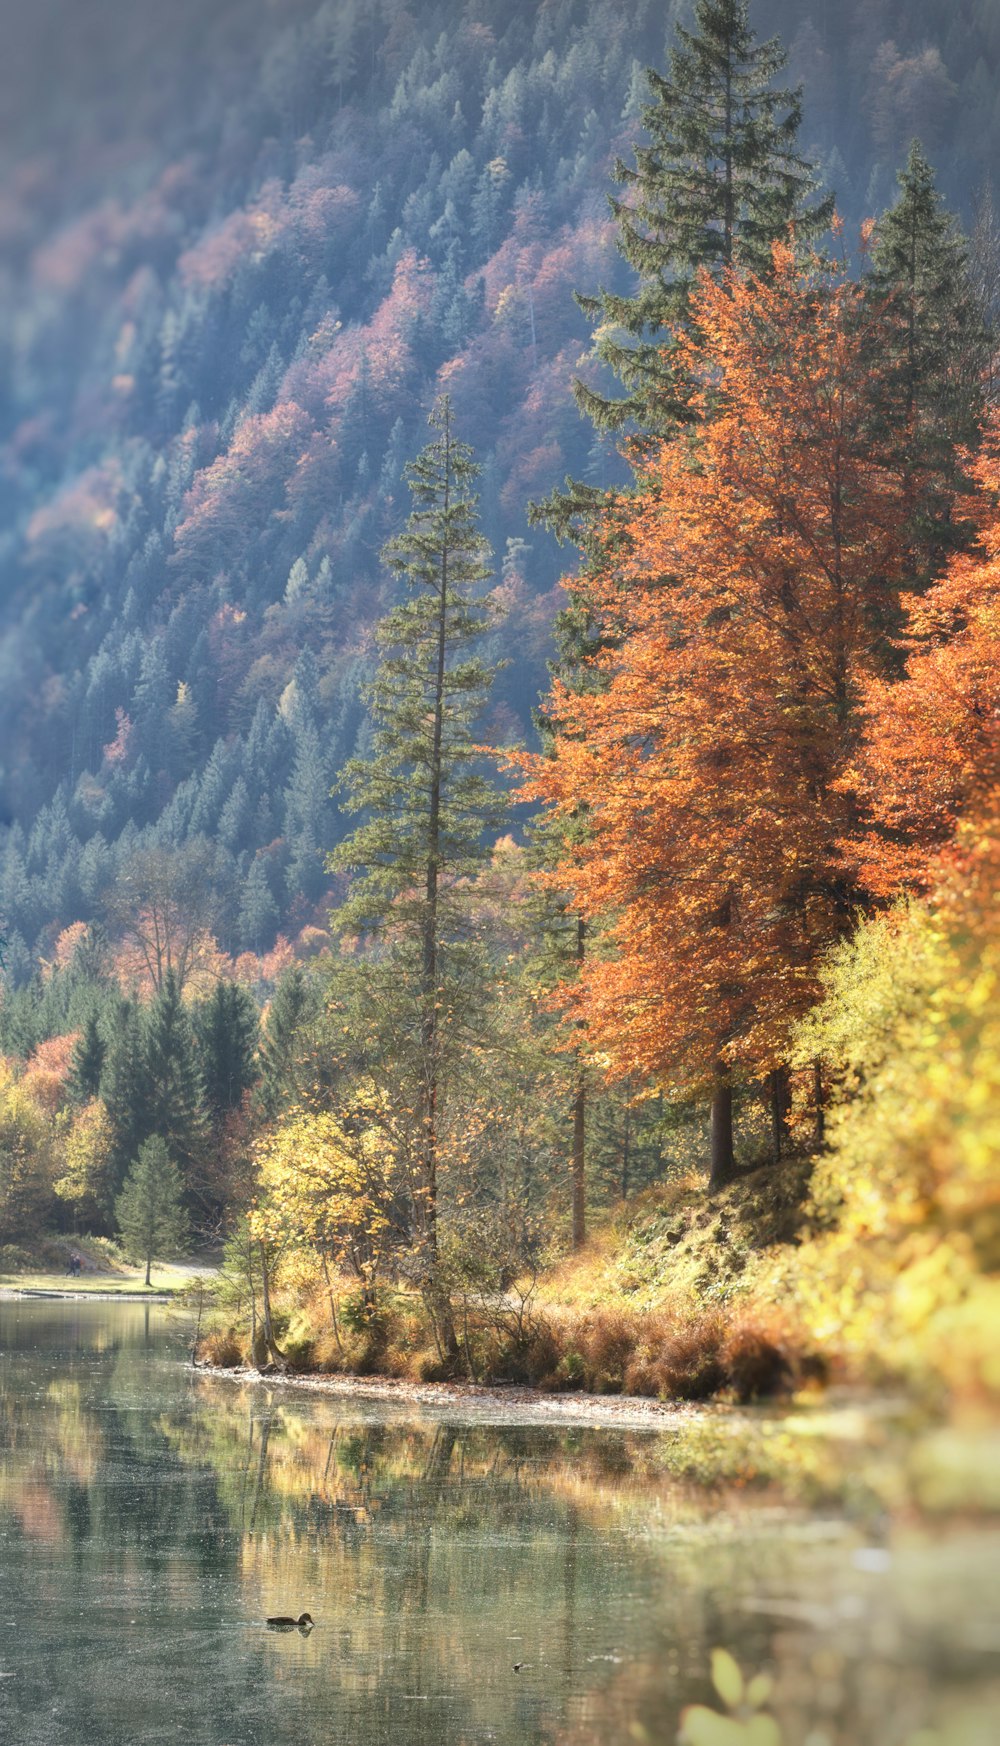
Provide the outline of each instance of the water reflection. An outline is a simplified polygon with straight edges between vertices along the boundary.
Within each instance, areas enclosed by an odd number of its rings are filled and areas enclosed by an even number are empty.
[[[725,1643],[747,1667],[773,1666],[788,1746],[903,1746],[918,1728],[936,1727],[943,1746],[992,1746],[1000,1627],[991,1593],[997,1541],[984,1532],[895,1529],[886,1546],[870,1545],[870,1530],[748,1498],[738,1507],[676,1487],[659,1474],[658,1439],[646,1433],[449,1423],[367,1402],[336,1402],[191,1376],[183,1366],[184,1338],[154,1306],[31,1303],[0,1305],[0,1739],[15,1746],[109,1746],[178,1739],[204,1746],[479,1746],[602,1746],[644,1737],[655,1746],[673,1741],[682,1704],[707,1700],[709,1650]],[[265,1618],[308,1610],[317,1622],[311,1635],[267,1633]]]

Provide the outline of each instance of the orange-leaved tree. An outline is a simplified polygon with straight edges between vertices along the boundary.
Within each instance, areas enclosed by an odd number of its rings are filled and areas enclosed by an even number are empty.
[[[690,438],[665,444],[648,460],[637,497],[624,507],[623,539],[604,542],[622,555],[588,572],[585,583],[594,617],[620,633],[593,661],[602,681],[589,690],[554,685],[549,702],[554,756],[530,760],[525,792],[565,818],[586,801],[589,830],[579,841],[567,833],[563,859],[550,876],[587,918],[602,917],[610,950],[584,967],[578,988],[565,990],[569,1013],[586,1019],[589,1044],[615,1075],[641,1071],[674,1088],[712,1092],[712,1185],[731,1174],[733,1073],[756,1078],[781,1067],[791,1023],[815,997],[817,955],[848,924],[856,897],[837,843],[852,830],[853,800],[838,784],[858,742],[862,690],[874,675],[890,672],[904,561],[907,497],[899,472],[874,450],[870,359],[878,353],[870,323],[879,319],[856,285],[779,246],[769,279],[729,272],[720,284],[703,275],[693,294],[691,330],[674,339],[696,389]]]
[[[869,890],[887,897],[907,885],[933,883],[938,875],[937,857],[963,818],[977,816],[1000,785],[1000,416],[994,415],[982,452],[970,468],[979,494],[965,506],[977,532],[973,550],[953,556],[944,577],[925,594],[908,597],[907,671],[902,683],[890,684],[875,678],[866,689],[867,734],[851,779],[863,798],[868,828],[859,835],[859,875]]]

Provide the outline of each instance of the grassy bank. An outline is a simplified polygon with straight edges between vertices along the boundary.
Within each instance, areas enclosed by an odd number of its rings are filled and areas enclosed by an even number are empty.
[[[306,1254],[287,1260],[275,1298],[275,1329],[283,1363],[292,1371],[530,1384],[547,1390],[636,1395],[669,1400],[731,1399],[742,1402],[829,1385],[899,1391],[935,1412],[955,1400],[972,1410],[990,1405],[997,1392],[990,1331],[996,1281],[983,1275],[962,1231],[872,1219],[864,1231],[830,1213],[844,1159],[835,1150],[815,1161],[804,1155],[751,1172],[717,1195],[706,1196],[703,1180],[689,1177],[650,1189],[600,1224],[586,1247],[503,1292],[456,1290],[453,1295],[455,1347],[448,1353],[416,1292],[386,1288],[372,1313],[344,1282],[326,1283]],[[202,1361],[226,1365],[267,1361],[260,1344],[252,1353],[247,1305],[230,1301],[202,1342]]]
[[[795,1321],[753,1297],[752,1282],[772,1252],[797,1245],[806,1219],[810,1164],[801,1159],[754,1173],[707,1201],[702,1184],[689,1180],[650,1190],[601,1227],[584,1251],[502,1291],[458,1289],[453,1295],[455,1347],[449,1354],[417,1293],[386,1289],[373,1312],[365,1312],[356,1294],[317,1278],[304,1257],[288,1272],[276,1299],[276,1331],[283,1358],[291,1370],[400,1377],[427,1382],[456,1377],[487,1383],[529,1383],[544,1389],[696,1400],[724,1393],[743,1402],[819,1380],[827,1369],[818,1346]],[[254,1361],[245,1312],[221,1317],[202,1343],[202,1360],[226,1365]]]
[[[88,1236],[73,1239],[53,1238],[42,1240],[30,1250],[0,1250],[0,1292],[41,1292],[58,1294],[116,1296],[126,1295],[177,1296],[189,1292],[197,1275],[208,1280],[215,1272],[215,1262],[210,1258],[198,1262],[155,1263],[151,1271],[151,1285],[145,1286],[145,1268],[131,1263],[113,1242]],[[79,1273],[69,1273],[69,1260],[75,1254],[82,1263]]]

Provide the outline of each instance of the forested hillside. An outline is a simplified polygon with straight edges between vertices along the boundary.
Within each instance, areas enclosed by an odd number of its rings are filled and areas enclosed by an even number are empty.
[[[997,1296],[997,982],[1000,219],[988,183],[999,45],[992,8],[696,0],[686,9],[585,0],[515,10],[250,4],[159,15],[110,7],[75,38],[62,15],[16,20],[22,78],[7,83],[12,162],[6,204],[3,610],[0,1088],[0,1262],[20,1270],[84,1231],[151,1268],[195,1236],[226,1248],[213,1358],[685,1394],[758,1391],[830,1371],[971,1398],[996,1391],[996,1365],[980,1334]]]
[[[574,562],[525,512],[569,473],[598,486],[619,475],[614,440],[596,437],[573,403],[574,374],[600,380],[573,290],[632,289],[605,200],[614,161],[640,140],[645,64],[661,65],[682,4],[633,0],[367,4],[214,0],[161,7],[107,0],[77,12],[53,3],[7,9],[0,293],[0,519],[2,843],[0,885],[11,981],[22,982],[70,923],[109,918],[151,877],[147,850],[189,851],[188,874],[211,847],[213,904],[203,919],[226,954],[261,953],[326,916],[331,890],[322,855],[347,829],[328,792],[345,759],[367,743],[360,687],[374,667],[373,625],[394,598],[378,552],[406,517],[401,467],[420,448],[432,398],[449,391],[458,431],[482,462],[482,517],[509,614],[489,653],[509,655],[484,730],[497,744],[524,734],[544,678],[561,570]],[[781,31],[805,93],[801,145],[851,221],[886,206],[911,135],[919,130],[946,193],[970,224],[1000,143],[1000,11],[991,0],[759,0],[756,29]]]

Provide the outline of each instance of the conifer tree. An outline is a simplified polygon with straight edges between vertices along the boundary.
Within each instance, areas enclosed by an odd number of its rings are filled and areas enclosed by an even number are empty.
[[[279,912],[271,891],[264,857],[258,853],[252,862],[242,888],[237,923],[237,928],[241,944],[245,949],[259,954],[273,939],[279,919]]]
[[[148,1090],[149,1132],[165,1140],[171,1157],[181,1170],[188,1193],[196,1192],[207,1140],[207,1120],[203,1087],[191,1024],[173,971],[168,969],[161,989],[149,1010],[145,1033],[145,1062]]]
[[[144,1142],[116,1202],[116,1217],[128,1250],[145,1264],[145,1285],[150,1287],[152,1262],[158,1256],[182,1249],[187,1237],[187,1221],[183,1210],[181,1177],[165,1141],[157,1134]]]
[[[114,1028],[105,1071],[103,1094],[111,1129],[109,1176],[112,1192],[119,1188],[130,1165],[137,1156],[141,1145],[151,1134],[149,1086],[145,1045],[140,1011],[134,1001],[123,1001]]]
[[[293,964],[278,983],[272,1000],[267,1010],[259,1046],[260,1082],[257,1096],[266,1118],[271,1120],[304,1093],[304,1068],[310,1029],[317,1016],[318,1003],[300,964]]]
[[[663,358],[664,330],[686,321],[689,288],[698,269],[721,270],[736,262],[748,271],[767,272],[773,242],[786,239],[792,222],[801,236],[817,235],[829,222],[833,202],[807,205],[816,181],[812,168],[796,149],[801,116],[801,91],[779,89],[775,82],[788,64],[779,39],[758,43],[749,22],[749,0],[696,0],[693,31],[679,26],[667,74],[647,70],[652,100],[640,112],[650,143],[636,147],[634,168],[618,160],[614,177],[625,193],[609,201],[619,228],[618,249],[640,280],[634,295],[601,294],[577,298],[598,329],[593,350],[625,386],[625,397],[612,400],[577,382],[577,403],[598,428],[618,431],[633,423],[643,435],[668,432],[686,418],[684,387]]]
[[[70,1094],[74,1101],[83,1104],[98,1096],[107,1053],[107,1049],[101,1032],[96,1013],[91,1012],[86,1019],[83,1029],[74,1046],[71,1057],[69,1086]]]
[[[256,1004],[249,992],[238,984],[219,980],[208,1000],[195,1009],[194,1026],[206,1104],[215,1123],[240,1106],[246,1092],[253,1086],[256,1074],[256,1050],[259,1028]]]
[[[896,442],[898,461],[921,486],[912,503],[912,582],[927,582],[961,536],[951,520],[950,507],[960,472],[959,449],[975,443],[983,410],[980,377],[985,347],[982,320],[972,289],[967,244],[955,219],[944,209],[932,168],[916,139],[899,176],[899,198],[878,223],[868,284],[869,299],[880,309],[879,330],[886,342],[880,357],[870,360],[881,386],[881,415]]]
[[[474,727],[484,709],[495,673],[474,648],[496,619],[483,589],[489,577],[488,549],[477,524],[474,485],[479,472],[469,448],[455,439],[450,401],[444,396],[431,411],[432,440],[405,472],[414,503],[405,531],[385,547],[384,561],[406,587],[406,597],[381,621],[376,634],[382,658],[367,697],[374,725],[371,757],[350,761],[342,778],[347,810],[367,816],[329,857],[329,870],[350,872],[354,881],[333,925],[374,939],[391,929],[403,972],[415,987],[420,1046],[418,1226],[429,1287],[434,1290],[437,1266],[438,1171],[442,1044],[441,1015],[451,958],[464,936],[462,880],[482,862],[484,833],[500,827],[505,798],[481,771]]]

